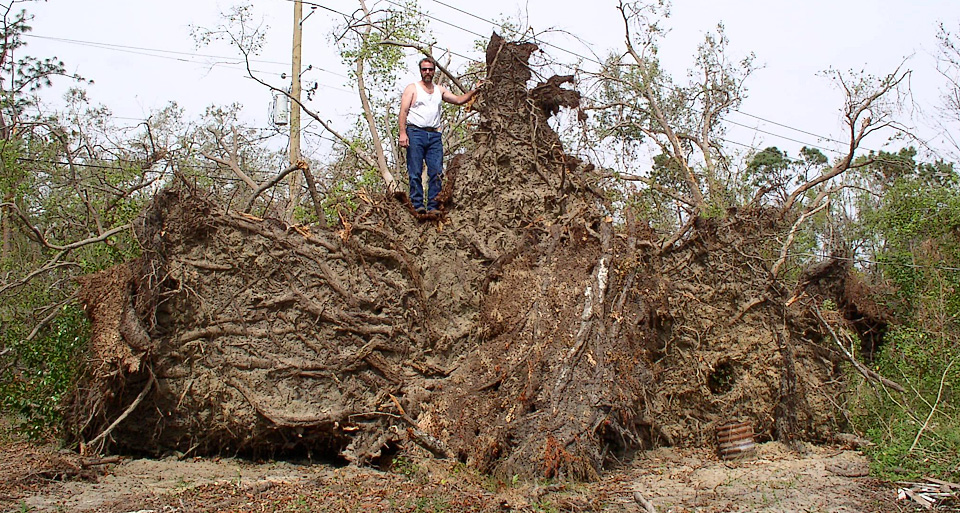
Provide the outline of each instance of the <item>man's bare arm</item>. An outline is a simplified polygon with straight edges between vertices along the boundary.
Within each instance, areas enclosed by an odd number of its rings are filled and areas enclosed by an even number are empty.
[[[414,84],[410,84],[405,89],[402,95],[398,121],[399,127],[399,143],[401,147],[405,147],[409,146],[409,139],[406,132],[407,116],[413,101],[416,88]]]
[[[451,92],[448,89],[444,88],[442,94],[442,99],[447,102],[453,104],[458,105],[462,105],[466,103],[477,94],[477,89],[473,89],[461,95],[455,95]]]

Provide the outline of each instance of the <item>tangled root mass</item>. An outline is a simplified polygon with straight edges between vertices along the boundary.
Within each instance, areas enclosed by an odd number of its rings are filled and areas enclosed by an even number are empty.
[[[799,302],[788,308],[786,300],[797,292],[769,283],[769,263],[754,255],[770,254],[779,224],[765,211],[736,212],[721,220],[702,223],[670,249],[661,252],[649,230],[631,221],[622,227],[611,225],[593,167],[565,153],[547,118],[562,108],[578,108],[580,94],[563,86],[571,77],[555,77],[528,91],[528,59],[536,45],[506,42],[494,35],[488,49],[489,79],[482,90],[474,149],[452,159],[447,169],[446,214],[440,221],[418,222],[392,198],[369,198],[347,225],[329,229],[298,230],[227,209],[185,185],[160,192],[141,217],[136,233],[144,248],[143,258],[81,280],[81,297],[93,322],[92,367],[71,404],[69,418],[76,441],[114,452],[279,456],[295,454],[360,463],[373,463],[397,451],[424,451],[461,460],[481,470],[501,474],[591,479],[614,459],[657,446],[711,444],[716,424],[735,418],[751,421],[760,438],[821,440],[836,428],[830,397],[839,393],[839,360]]]

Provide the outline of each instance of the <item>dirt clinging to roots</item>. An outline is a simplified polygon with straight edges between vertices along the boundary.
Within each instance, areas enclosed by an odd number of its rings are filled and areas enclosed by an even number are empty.
[[[295,454],[366,464],[381,461],[400,451],[421,451],[461,460],[484,471],[501,474],[592,479],[609,463],[658,446],[704,446],[714,443],[715,426],[732,418],[752,422],[760,440],[821,440],[837,428],[832,401],[841,393],[840,359],[803,305],[819,296],[771,283],[769,260],[784,223],[768,211],[729,212],[724,218],[700,220],[676,243],[661,249],[649,228],[628,217],[626,225],[615,227],[594,167],[566,154],[547,119],[561,108],[578,109],[579,93],[565,86],[573,77],[554,77],[530,90],[528,58],[538,48],[530,43],[509,43],[494,35],[487,50],[488,78],[476,106],[481,114],[473,149],[448,162],[447,199],[441,219],[420,222],[391,197],[366,197],[354,217],[335,228],[294,228],[227,209],[186,184],[159,192],[141,218],[136,232],[144,248],[143,258],[81,280],[81,296],[93,324],[90,370],[69,408],[74,441],[89,451],[276,456]]]

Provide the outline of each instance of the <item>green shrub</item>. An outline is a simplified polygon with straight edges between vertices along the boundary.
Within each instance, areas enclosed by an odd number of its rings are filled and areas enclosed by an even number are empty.
[[[17,359],[5,369],[0,377],[0,392],[3,398],[3,409],[14,416],[17,426],[23,434],[33,439],[47,438],[61,421],[60,403],[63,397],[70,392],[75,383],[82,365],[82,350],[89,335],[89,325],[83,310],[77,304],[70,304],[61,308],[59,315],[32,340],[26,341],[22,333],[7,331],[2,335],[4,346],[10,348]]]
[[[955,480],[960,474],[960,414],[956,401],[960,398],[960,348],[950,337],[942,337],[917,329],[898,327],[888,333],[885,344],[876,361],[876,370],[881,374],[897,381],[908,390],[902,394],[890,389],[883,389],[876,385],[859,387],[854,397],[853,421],[877,445],[865,451],[871,459],[871,468],[875,475],[890,479],[913,479],[923,475],[943,476]]]

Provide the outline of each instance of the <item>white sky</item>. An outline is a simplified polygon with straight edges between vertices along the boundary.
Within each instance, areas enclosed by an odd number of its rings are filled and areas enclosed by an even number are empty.
[[[760,120],[756,116],[825,137],[844,139],[839,113],[843,98],[840,92],[817,72],[830,68],[863,70],[878,75],[889,73],[907,57],[906,67],[915,70],[911,80],[914,101],[932,114],[944,82],[935,69],[936,26],[941,21],[954,28],[960,27],[960,0],[675,0],[660,56],[665,66],[680,82],[692,63],[692,55],[703,34],[723,21],[735,57],[753,51],[762,67],[748,82],[749,98],[729,120],[810,144],[836,149],[838,144]],[[86,87],[92,100],[110,107],[120,124],[132,125],[172,100],[186,108],[189,116],[198,116],[207,105],[238,102],[244,105],[243,120],[251,126],[267,127],[270,93],[246,77],[233,49],[224,45],[197,48],[190,35],[190,25],[213,27],[222,21],[218,14],[236,3],[229,0],[49,0],[44,2],[20,4],[35,16],[26,52],[36,57],[58,56],[70,70],[96,82]],[[454,6],[486,20],[514,19],[531,24],[535,30],[557,29],[544,37],[546,42],[582,55],[603,55],[623,47],[623,27],[614,0],[577,1],[563,0],[487,0],[479,2],[420,0],[422,9],[437,20],[428,20],[439,47],[448,47],[458,54],[482,59],[482,54],[473,48],[474,32],[489,36],[493,26],[442,4]],[[304,23],[303,64],[315,66],[303,78],[321,83],[319,93],[308,105],[342,129],[351,126],[359,103],[347,84],[346,72],[330,42],[330,33],[340,20],[328,11],[317,9]],[[269,27],[268,45],[253,67],[280,86],[280,73],[289,72],[293,9],[291,0],[256,0],[255,11]],[[774,144],[795,154],[801,143],[751,129],[733,127],[728,139],[762,148]],[[347,14],[356,9],[356,0],[324,0],[321,4]],[[49,104],[55,105],[68,82],[59,79],[57,88],[44,94]],[[932,130],[919,125],[918,130],[936,146],[941,145]],[[541,48],[562,61],[573,58],[549,46]],[[419,78],[414,69],[417,58],[411,54],[407,82]],[[879,137],[866,142],[868,148],[881,149],[886,141]],[[464,60],[454,56],[454,66]]]

